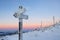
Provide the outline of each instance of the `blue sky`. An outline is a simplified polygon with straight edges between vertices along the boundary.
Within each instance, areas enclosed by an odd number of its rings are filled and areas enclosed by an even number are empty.
[[[29,18],[28,20],[24,20],[24,24],[29,25],[38,24],[40,24],[41,20],[45,21],[45,18],[47,22],[47,20],[51,20],[53,15],[54,16],[57,18],[60,18],[60,0],[20,0],[22,1],[16,0],[0,0],[0,27],[4,25],[5,24],[9,25],[7,24],[12,25],[13,24],[18,26],[18,19],[14,18],[13,15],[18,9],[18,6],[21,5],[26,8],[27,11],[24,13],[26,14],[30,17]],[[20,3],[21,3],[21,4],[20,5]],[[37,26],[38,26],[39,25],[37,25]]]

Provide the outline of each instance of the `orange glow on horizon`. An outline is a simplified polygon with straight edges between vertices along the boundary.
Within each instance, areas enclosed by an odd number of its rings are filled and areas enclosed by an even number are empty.
[[[18,24],[1,24],[0,27],[0,29],[14,29],[18,28],[18,26],[17,28]]]
[[[37,23],[31,24],[33,23],[29,24],[25,23],[27,24],[23,24],[23,28],[28,29],[34,28],[38,28],[41,27],[41,23]],[[53,24],[52,22],[48,22],[46,23],[42,23],[42,27],[44,27],[49,26]]]
[[[24,23],[23,25],[23,29],[28,29],[37,28],[41,27],[41,23]],[[17,29],[18,27],[18,23],[14,24],[15,23],[9,24],[5,23],[7,24],[2,24],[0,25],[0,29]],[[53,22],[51,21],[47,22],[42,22],[42,27],[47,27],[45,26],[53,25]]]

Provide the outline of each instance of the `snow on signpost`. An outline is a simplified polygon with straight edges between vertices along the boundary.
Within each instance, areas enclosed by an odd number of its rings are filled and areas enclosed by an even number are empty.
[[[13,15],[14,17],[19,19],[19,32],[18,30],[19,36],[19,40],[22,40],[22,22],[23,20],[21,19],[28,19],[28,15],[24,15],[24,12],[27,10],[21,6],[19,6],[19,10]]]

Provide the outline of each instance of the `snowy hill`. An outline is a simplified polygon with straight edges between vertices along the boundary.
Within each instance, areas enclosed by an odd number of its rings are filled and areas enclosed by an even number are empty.
[[[43,31],[45,32],[39,31],[35,31],[24,33],[23,34],[23,40],[60,40],[60,28],[52,28],[54,29]],[[18,40],[18,34],[14,34],[16,35],[6,36],[7,37],[1,37],[3,38],[6,40]],[[1,38],[0,36],[0,40],[1,40]],[[54,31],[51,31],[52,30]]]

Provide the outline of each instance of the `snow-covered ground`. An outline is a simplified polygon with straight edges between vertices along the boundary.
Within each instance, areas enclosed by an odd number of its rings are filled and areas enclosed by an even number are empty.
[[[46,30],[45,32],[38,31],[34,31],[25,33],[23,33],[23,40],[60,40],[60,28],[54,28],[50,30]],[[14,35],[4,37],[5,40],[18,40],[18,34]],[[1,36],[0,39],[1,40]],[[51,31],[52,30],[54,31]]]

